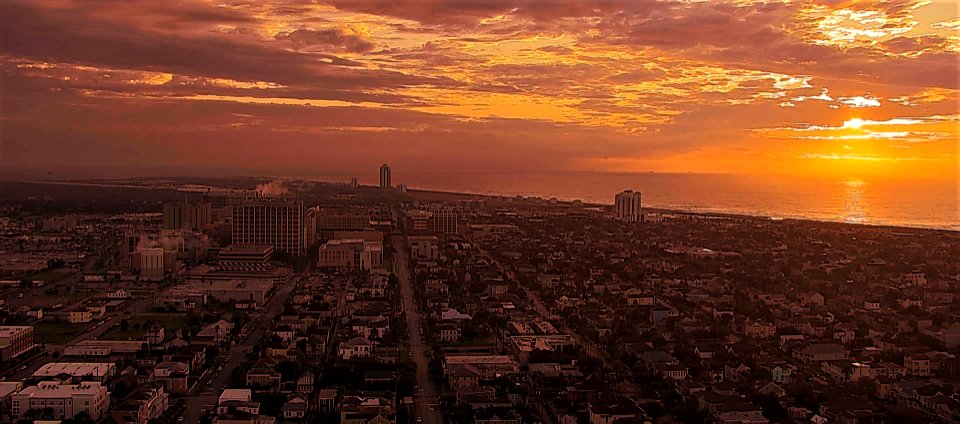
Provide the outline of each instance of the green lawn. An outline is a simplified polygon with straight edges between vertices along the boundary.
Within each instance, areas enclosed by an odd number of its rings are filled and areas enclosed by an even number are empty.
[[[163,325],[165,332],[165,339],[170,340],[174,338],[176,331],[185,327],[187,323],[187,316],[184,314],[142,314],[130,319],[126,331],[121,330],[118,326],[100,338],[104,340],[143,340],[145,331],[144,326],[148,321],[159,322]]]
[[[34,336],[36,343],[55,344],[64,344],[85,331],[86,327],[85,325],[72,324],[66,321],[57,323],[50,321],[42,321],[34,324]]]

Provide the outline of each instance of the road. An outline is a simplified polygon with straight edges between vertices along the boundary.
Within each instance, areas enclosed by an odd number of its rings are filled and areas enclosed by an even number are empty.
[[[247,352],[252,351],[257,342],[272,325],[274,316],[282,311],[293,290],[299,283],[301,277],[295,277],[295,282],[289,282],[279,285],[277,291],[262,311],[254,317],[250,324],[252,330],[244,340],[231,348],[228,359],[222,369],[203,392],[195,396],[186,399],[187,408],[183,415],[185,423],[197,423],[200,419],[204,408],[211,409],[215,406],[220,393],[226,387],[235,368],[245,361]]]
[[[439,404],[439,398],[435,387],[429,375],[429,364],[426,354],[428,347],[421,342],[421,318],[415,302],[404,239],[400,236],[392,236],[392,243],[394,247],[393,270],[401,285],[402,304],[408,326],[410,350],[416,365],[416,379],[419,390],[414,397],[415,408],[417,416],[421,417],[424,424],[442,424],[443,422],[438,406],[430,407]]]

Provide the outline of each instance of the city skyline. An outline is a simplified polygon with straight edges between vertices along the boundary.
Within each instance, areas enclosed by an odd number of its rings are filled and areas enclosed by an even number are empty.
[[[718,172],[906,180],[918,178],[957,181],[958,21],[955,1],[789,3],[772,1],[684,2],[559,1],[547,7],[523,0],[438,3],[418,0],[409,2],[337,1],[303,5],[251,2],[155,4],[134,7],[120,3],[6,2],[2,5],[2,159],[5,174],[66,177],[102,171],[128,175],[310,175],[313,169],[344,173],[373,168],[384,161],[399,168],[510,171]]]

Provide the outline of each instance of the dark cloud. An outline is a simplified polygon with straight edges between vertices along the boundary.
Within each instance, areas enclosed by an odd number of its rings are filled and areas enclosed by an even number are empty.
[[[355,53],[363,53],[368,52],[374,49],[375,45],[371,40],[367,39],[362,36],[343,29],[332,28],[330,29],[299,29],[288,32],[284,32],[277,34],[275,38],[278,40],[290,41],[300,48],[319,48],[322,50],[331,49],[335,51],[343,51]]]

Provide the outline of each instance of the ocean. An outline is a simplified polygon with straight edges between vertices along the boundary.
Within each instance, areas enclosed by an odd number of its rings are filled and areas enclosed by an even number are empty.
[[[642,204],[647,207],[700,212],[718,212],[782,218],[794,218],[876,225],[887,225],[960,230],[960,192],[956,181],[901,181],[881,179],[855,178],[832,180],[828,179],[717,174],[570,172],[505,172],[405,171],[393,169],[393,182],[413,188],[493,195],[519,195],[570,200],[578,199],[593,203],[612,204],[615,193],[627,189],[642,191]],[[346,181],[351,176],[341,175],[317,176],[317,180]],[[359,175],[361,183],[377,184],[377,175]]]

